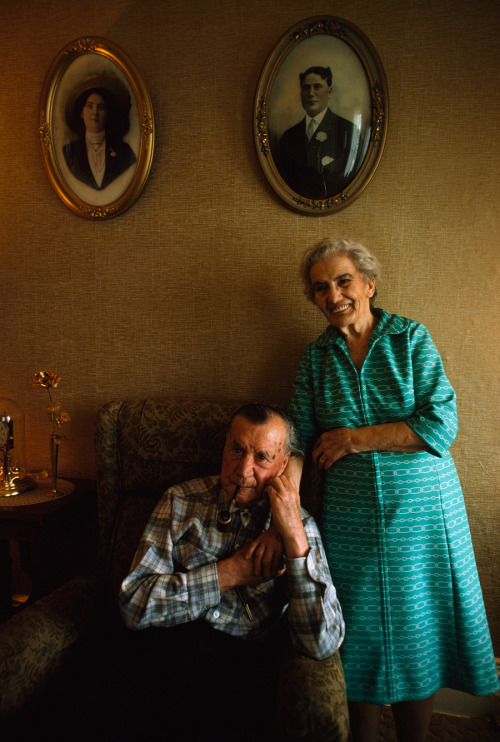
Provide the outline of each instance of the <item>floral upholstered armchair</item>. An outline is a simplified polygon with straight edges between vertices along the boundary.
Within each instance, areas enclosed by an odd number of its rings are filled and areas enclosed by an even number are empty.
[[[134,686],[126,682],[120,666],[131,634],[124,628],[117,606],[118,594],[149,516],[165,489],[176,483],[219,472],[226,427],[231,413],[240,405],[190,400],[145,400],[134,402],[109,402],[98,412],[95,439],[99,509],[100,550],[97,573],[79,576],[0,625],[0,738],[20,739],[18,732],[23,727],[27,737],[34,733],[80,732],[105,740],[129,739],[127,732],[142,722]],[[345,742],[349,733],[343,673],[338,653],[321,662],[299,656],[284,642],[280,665],[279,691],[276,706],[276,740]],[[303,505],[314,514],[317,509],[317,486],[312,471],[305,470],[301,487]]]

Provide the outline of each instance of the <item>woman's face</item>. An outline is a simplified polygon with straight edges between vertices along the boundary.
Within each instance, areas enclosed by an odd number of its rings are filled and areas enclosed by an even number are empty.
[[[343,254],[327,258],[313,265],[310,270],[310,277],[315,303],[331,325],[341,329],[348,326],[358,325],[371,320],[370,299],[375,291],[375,281],[366,282],[360,273],[356,269],[351,259]]]
[[[105,129],[107,116],[107,107],[106,103],[101,95],[97,93],[91,93],[87,99],[83,107],[81,117],[83,119],[87,132],[92,133],[97,133],[101,132]]]

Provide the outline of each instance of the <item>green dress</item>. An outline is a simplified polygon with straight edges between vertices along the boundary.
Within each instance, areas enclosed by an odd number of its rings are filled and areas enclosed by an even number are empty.
[[[373,332],[366,359],[359,373],[352,363],[342,336],[331,326],[307,348],[299,366],[289,410],[297,425],[307,456],[320,433],[339,426],[357,427],[404,420],[426,443],[433,452],[403,453],[376,451],[344,456],[326,474],[322,507],[321,527],[330,568],[345,618],[346,636],[341,650],[349,700],[377,704],[424,699],[445,686],[479,695],[497,692],[498,679],[459,478],[448,450],[457,433],[455,394],[445,374],[441,360],[426,327],[403,317],[373,310],[380,318]]]

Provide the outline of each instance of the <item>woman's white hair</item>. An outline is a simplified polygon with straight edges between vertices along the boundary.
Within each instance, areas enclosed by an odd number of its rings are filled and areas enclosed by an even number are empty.
[[[380,277],[380,266],[377,260],[362,244],[341,238],[333,237],[326,237],[305,252],[302,261],[300,271],[304,286],[304,293],[308,299],[314,303],[314,293],[310,278],[310,270],[313,265],[336,255],[344,255],[350,259],[358,272],[367,283],[372,280],[376,282]],[[372,305],[376,295],[376,289],[370,300]]]

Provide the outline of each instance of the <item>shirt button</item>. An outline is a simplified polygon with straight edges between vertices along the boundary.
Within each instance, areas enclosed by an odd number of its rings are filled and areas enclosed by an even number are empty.
[[[218,619],[220,616],[220,612],[217,610],[216,609],[213,613],[213,617],[216,619]]]

